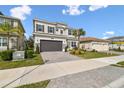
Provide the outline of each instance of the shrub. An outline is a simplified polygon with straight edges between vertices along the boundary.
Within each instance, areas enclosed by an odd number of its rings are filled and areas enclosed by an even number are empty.
[[[71,52],[70,50],[70,54],[75,54],[75,50],[73,48]]]
[[[33,58],[34,57],[33,54],[34,54],[33,50],[26,50],[25,53],[25,58]]]
[[[98,51],[94,49],[90,52],[96,52]]]
[[[86,51],[80,51],[81,54],[85,54]]]
[[[122,48],[118,47],[118,51],[121,51],[121,49]]]
[[[72,49],[77,50],[79,49],[76,47]]]
[[[75,55],[77,55],[81,54],[81,51],[80,50],[76,50],[75,53]]]
[[[68,50],[68,46],[65,47],[65,52],[69,51]]]
[[[39,46],[37,44],[36,49],[35,53],[37,54],[40,54]]]
[[[1,55],[1,59],[5,61],[9,61],[12,60],[12,55],[14,51],[12,50],[5,50],[7,51],[3,51],[0,53]]]

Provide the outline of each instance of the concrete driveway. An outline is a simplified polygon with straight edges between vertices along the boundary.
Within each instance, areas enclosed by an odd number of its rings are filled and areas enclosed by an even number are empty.
[[[70,61],[74,60],[72,61],[76,60],[80,60],[81,58],[70,54],[67,52],[60,52],[56,51],[54,52],[41,52],[41,55],[45,63],[52,63],[59,62]]]

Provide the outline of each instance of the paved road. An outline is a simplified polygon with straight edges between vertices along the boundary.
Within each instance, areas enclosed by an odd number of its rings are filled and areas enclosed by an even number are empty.
[[[74,74],[61,77],[51,80],[52,81],[48,84],[48,88],[98,88],[103,87],[116,80],[121,77],[122,76],[124,75],[124,68],[122,68],[111,66],[106,66],[101,68],[100,68],[84,72],[81,72]],[[123,85],[124,87],[124,79],[123,77],[123,82],[122,81],[122,80],[118,83],[117,82],[117,80],[116,82],[116,86],[112,86],[115,87],[123,87],[124,89]],[[120,85],[119,83],[121,83],[122,86],[118,86]],[[110,85],[112,85],[111,83]],[[115,85],[114,83],[113,85]]]
[[[54,51],[56,52],[42,52],[41,55],[45,63],[50,63],[61,62],[75,60],[80,60],[81,58],[70,54],[67,52],[60,52],[56,51],[58,52]]]

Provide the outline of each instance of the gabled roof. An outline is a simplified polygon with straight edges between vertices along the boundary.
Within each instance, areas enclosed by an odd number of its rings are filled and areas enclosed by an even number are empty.
[[[82,42],[111,42],[108,40],[106,40],[93,37],[81,37],[80,40]]]
[[[55,25],[59,24],[62,25],[67,26],[67,24],[60,22],[50,22],[46,20],[41,20],[36,18],[34,19],[33,20],[33,21],[37,21],[49,24]]]

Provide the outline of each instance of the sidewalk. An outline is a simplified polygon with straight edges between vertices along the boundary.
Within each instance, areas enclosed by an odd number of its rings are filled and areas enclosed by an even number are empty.
[[[0,70],[0,87],[13,87],[20,86],[20,85],[32,83],[41,81],[45,80],[52,79],[63,76],[76,73],[90,70],[102,67],[107,66],[113,63],[115,63],[119,61],[124,61],[124,57],[123,55],[121,56],[110,57],[104,58],[91,59],[87,59],[72,61],[70,63],[70,61],[58,63],[53,63],[49,64],[41,65],[26,67],[12,69],[4,70]]]

